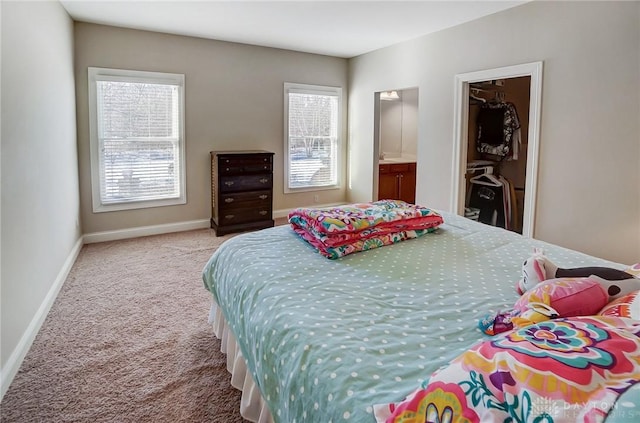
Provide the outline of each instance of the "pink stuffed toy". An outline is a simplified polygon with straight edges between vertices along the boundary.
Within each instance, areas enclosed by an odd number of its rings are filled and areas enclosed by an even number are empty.
[[[593,277],[585,278],[562,278],[546,280],[523,294],[511,309],[487,316],[479,322],[480,330],[489,335],[495,335],[512,329],[516,327],[521,327],[559,317],[587,316],[597,314],[609,301],[609,296],[598,280]]]
[[[524,262],[522,271],[523,277],[516,285],[516,289],[522,296],[511,309],[488,315],[479,321],[479,327],[486,334],[493,335],[513,329],[553,318],[595,315],[612,301],[640,289],[640,278],[633,277],[640,274],[640,264],[630,267],[627,272],[605,267],[589,267],[566,269],[560,268],[549,260],[540,249],[535,249],[533,256]]]

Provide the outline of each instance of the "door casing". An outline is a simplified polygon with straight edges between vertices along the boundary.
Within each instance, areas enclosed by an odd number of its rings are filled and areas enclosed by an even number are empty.
[[[541,105],[543,61],[534,62],[455,75],[454,82],[454,128],[452,178],[452,190],[450,211],[460,215],[464,215],[465,195],[465,178],[468,143],[469,98],[469,85],[474,82],[530,76],[530,96],[528,142],[522,235],[529,238],[534,237],[536,197],[539,155]]]

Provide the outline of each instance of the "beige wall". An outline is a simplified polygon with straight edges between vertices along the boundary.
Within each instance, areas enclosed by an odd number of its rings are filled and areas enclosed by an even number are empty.
[[[344,107],[346,113],[347,63],[345,59],[253,46],[83,23],[75,23],[75,64],[77,97],[78,143],[81,207],[84,233],[89,233],[205,219],[210,219],[210,165],[209,152],[213,150],[263,149],[275,152],[274,165],[274,211],[314,204],[314,195],[318,195],[321,204],[344,201],[345,189],[289,194],[284,195],[283,182],[283,119],[283,82],[292,82],[343,87]],[[87,67],[101,67],[179,73],[185,74],[187,190],[187,205],[103,213],[92,213],[87,86]],[[342,135],[346,138],[346,123]]]
[[[350,167],[352,188],[348,193],[350,201],[364,201],[373,198],[373,93],[395,86],[419,86],[419,124],[417,202],[436,208],[449,209],[452,181],[454,74],[544,60],[539,173],[535,231],[536,238],[623,263],[638,262],[640,254],[640,2],[532,2],[466,24],[373,52],[350,60],[349,96]]]
[[[2,2],[2,24],[1,127],[2,146],[1,181],[1,356],[3,392],[26,351],[39,326],[36,321],[45,315],[47,298],[52,301],[62,281],[61,271],[79,248],[79,206],[73,66],[73,23],[59,2]]]

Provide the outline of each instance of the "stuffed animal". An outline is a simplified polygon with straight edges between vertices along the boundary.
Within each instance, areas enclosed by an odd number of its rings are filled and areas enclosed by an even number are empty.
[[[520,327],[554,318],[595,315],[612,301],[640,290],[640,263],[632,266],[625,271],[603,267],[587,267],[566,269],[560,268],[548,259],[541,249],[535,249],[533,256],[523,262],[522,277],[515,287],[522,296],[511,309],[488,315],[479,321],[479,327],[486,334],[493,335]]]
[[[549,279],[564,278],[576,278],[592,276],[592,275],[597,277],[612,299],[618,298],[627,293],[640,289],[640,272],[638,272],[638,264],[630,267],[626,271],[605,267],[560,268],[545,256],[542,249],[535,248],[533,255],[524,262],[522,268],[522,278],[516,283],[516,289],[521,296],[523,294],[541,282]]]
[[[585,278],[561,278],[544,281],[522,295],[512,309],[488,315],[479,322],[479,327],[485,334],[494,335],[510,330],[516,327],[522,327],[554,318],[595,315],[608,304],[610,297],[598,280],[593,277]]]

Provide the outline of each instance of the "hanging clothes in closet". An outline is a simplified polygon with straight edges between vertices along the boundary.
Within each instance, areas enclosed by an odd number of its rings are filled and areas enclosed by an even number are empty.
[[[478,152],[497,156],[502,160],[517,160],[520,141],[520,124],[515,106],[509,102],[498,101],[500,102],[487,102],[482,105],[477,118],[477,140],[476,147]]]
[[[514,225],[514,220],[513,218],[516,213],[515,191],[512,183],[502,176],[497,176],[490,173],[486,173],[473,177],[469,180],[471,187],[466,204],[469,211],[477,211],[477,220],[483,223],[504,228],[508,230],[512,229]]]

